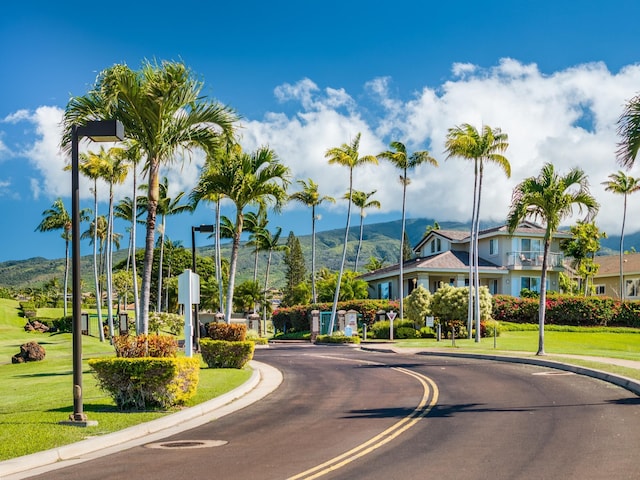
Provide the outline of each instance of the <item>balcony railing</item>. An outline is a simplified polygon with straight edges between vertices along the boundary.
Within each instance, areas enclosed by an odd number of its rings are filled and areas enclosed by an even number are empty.
[[[542,266],[544,256],[543,252],[535,251],[516,251],[507,253],[507,267],[512,268],[516,267],[521,268],[541,268]],[[548,255],[548,260],[547,264],[548,268],[554,268],[563,266],[564,254],[551,252]]]

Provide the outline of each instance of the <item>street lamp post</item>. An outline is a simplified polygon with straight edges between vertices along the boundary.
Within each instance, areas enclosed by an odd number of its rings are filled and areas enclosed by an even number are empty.
[[[120,141],[124,139],[124,127],[118,120],[102,120],[100,121],[90,121],[80,126],[76,125],[72,126],[71,143],[72,197],[72,330],[73,380],[73,388],[74,410],[67,421],[62,423],[77,426],[86,426],[97,425],[97,421],[89,421],[83,411],[82,372],[81,302],[80,246],[79,167],[79,140],[85,136],[96,142]],[[98,319],[100,328],[102,328],[101,319]]]
[[[195,237],[195,231],[201,232],[212,233],[214,232],[214,225],[201,225],[199,226],[192,226],[192,233],[191,231],[192,239],[192,269],[193,273],[197,273],[196,270],[196,260]],[[194,303],[193,308],[194,329],[192,329],[193,333],[193,344],[196,351],[198,351],[199,347],[200,325],[198,315],[198,305]]]

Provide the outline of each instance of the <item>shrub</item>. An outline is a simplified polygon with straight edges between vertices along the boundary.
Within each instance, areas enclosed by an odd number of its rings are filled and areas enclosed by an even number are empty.
[[[236,342],[243,342],[246,338],[247,326],[243,324],[210,323],[208,326],[208,334],[211,339]]]
[[[258,333],[254,330],[248,330],[246,334],[246,340],[254,342],[257,345],[264,345],[268,344],[268,339],[263,337],[260,337]]]
[[[422,327],[419,331],[420,338],[431,339],[436,338],[436,334],[432,328],[430,327]]]
[[[58,332],[64,333],[68,333],[72,332],[72,316],[68,315],[69,316],[59,318],[52,321],[52,325],[56,330]]]
[[[430,304],[432,296],[430,292],[421,285],[419,285],[405,298],[404,305],[404,317],[412,321],[417,326],[423,326],[425,322],[425,317],[431,314]]]
[[[463,321],[467,319],[468,313],[469,287],[456,287],[446,284],[442,284],[440,288],[432,295],[431,302],[431,313],[441,321]],[[492,312],[492,297],[487,287],[483,286],[479,288],[480,310],[480,316],[481,320],[491,318]]]
[[[90,359],[89,364],[94,370],[100,388],[108,392],[121,410],[129,409],[142,410],[153,408],[166,408],[176,405],[181,405],[195,395],[199,378],[199,359],[186,357],[174,358],[110,358]]]
[[[174,335],[181,335],[184,325],[184,317],[180,315],[164,312],[151,312],[149,315],[149,331],[155,332],[158,334],[162,330],[170,333]]]
[[[372,338],[381,339],[390,339],[390,322],[386,320],[382,321],[376,322],[370,327],[369,331]],[[394,338],[416,338],[417,333],[413,336],[403,337],[399,336],[399,331],[402,331],[404,335],[408,329],[415,331],[412,321],[403,320],[403,321],[394,321]]]
[[[112,338],[117,357],[129,358],[150,357],[175,357],[177,353],[178,347],[177,341],[173,336],[153,335],[123,335]]]
[[[419,333],[415,328],[406,326],[408,327],[400,327],[396,330],[394,327],[394,338],[401,339],[412,339],[419,338]]]
[[[26,301],[24,302],[20,302],[20,307],[22,311],[23,316],[28,319],[35,318],[37,315],[37,308],[35,302],[30,301]]]
[[[255,347],[255,343],[251,341],[229,341],[205,339],[200,339],[200,346],[202,357],[210,368],[234,368],[241,369],[252,359]]]
[[[481,321],[480,325],[481,329],[481,337],[491,337],[496,336],[500,336],[501,331],[501,327],[498,321],[492,320],[484,320],[486,321]]]
[[[334,343],[343,344],[360,344],[360,337],[356,335],[350,336],[346,336],[341,332],[336,332],[332,335],[317,335],[315,343],[325,343],[336,344]]]

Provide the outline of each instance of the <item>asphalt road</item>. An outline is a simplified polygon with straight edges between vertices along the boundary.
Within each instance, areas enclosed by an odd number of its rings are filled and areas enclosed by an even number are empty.
[[[285,379],[279,388],[260,402],[210,423],[157,442],[33,477],[44,479],[154,479],[408,479],[636,479],[640,477],[640,398],[625,390],[591,378],[539,367],[472,359],[365,352],[346,346],[296,346],[286,345],[256,351],[255,359],[281,369]]]

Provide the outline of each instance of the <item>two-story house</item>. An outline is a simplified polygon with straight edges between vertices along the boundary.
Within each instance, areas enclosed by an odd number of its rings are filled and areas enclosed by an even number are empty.
[[[487,229],[480,231],[478,236],[479,280],[481,286],[487,286],[492,294],[504,294],[519,296],[523,288],[539,292],[544,243],[545,228],[530,222],[523,222],[510,236],[506,225]],[[419,285],[434,293],[442,282],[455,286],[469,286],[469,262],[470,236],[469,232],[450,230],[430,230],[413,249],[417,257],[403,263],[403,276],[402,295],[406,296]],[[361,278],[369,283],[369,298],[384,299],[398,299],[400,295],[399,274],[399,265],[397,264],[363,274]],[[549,253],[547,277],[547,289],[551,291],[559,291],[559,273],[563,271],[563,255],[560,251],[559,244],[560,240],[571,238],[570,232],[557,232],[554,236]]]

